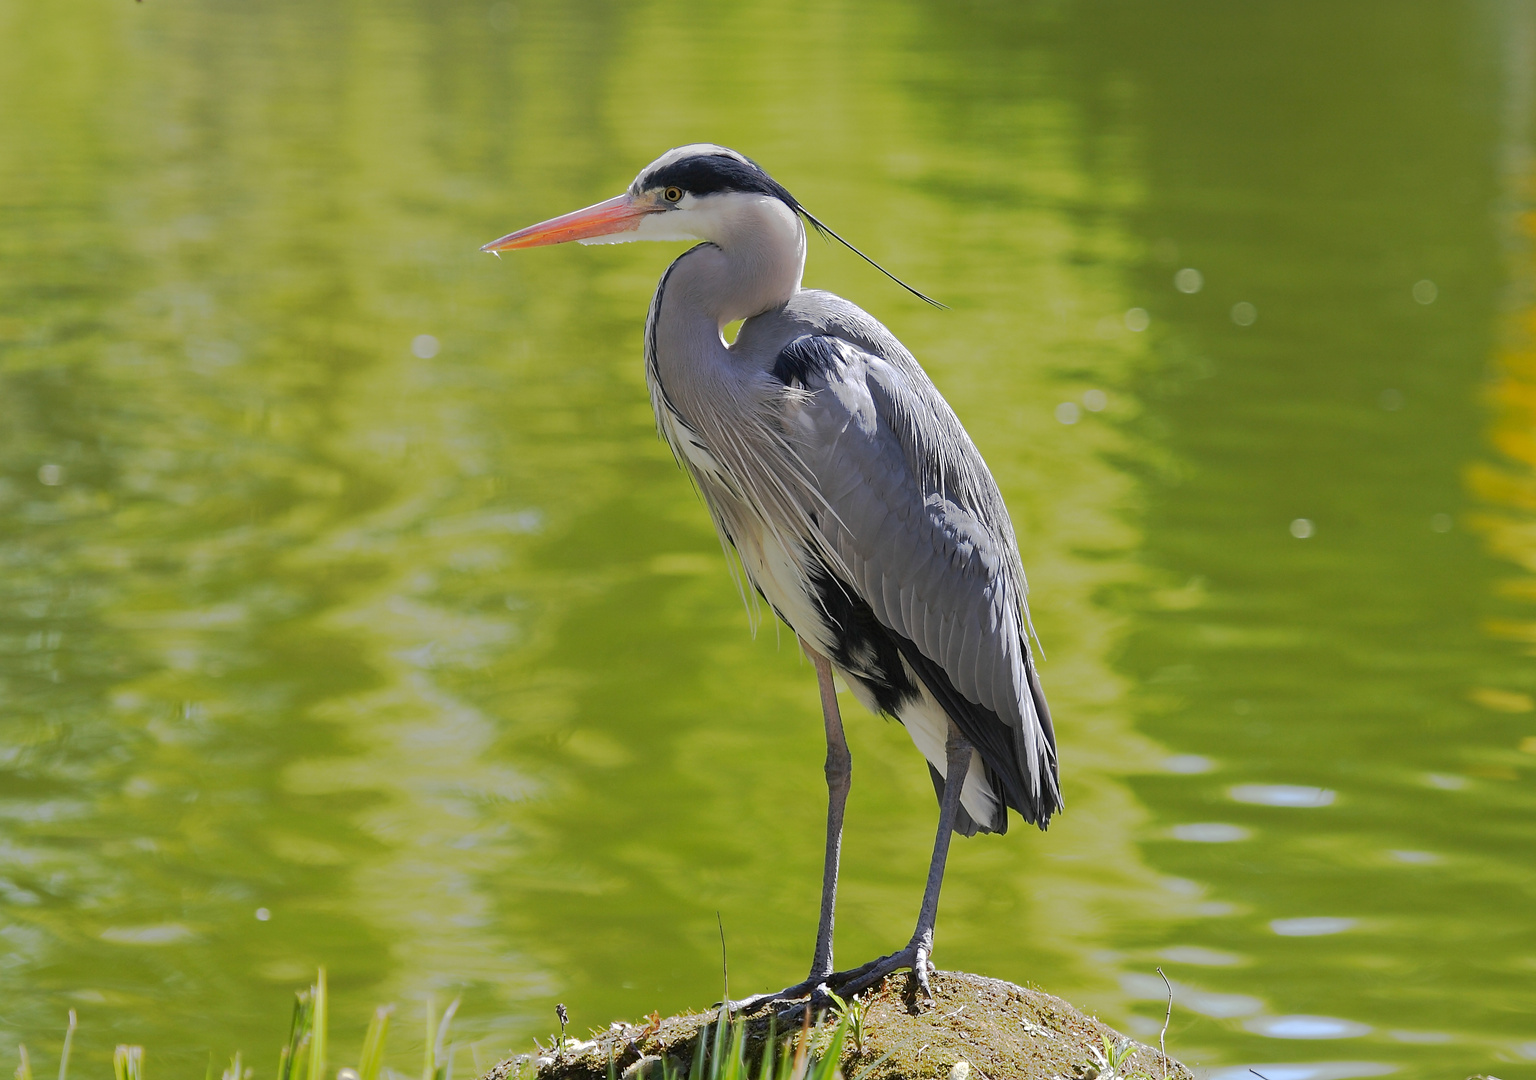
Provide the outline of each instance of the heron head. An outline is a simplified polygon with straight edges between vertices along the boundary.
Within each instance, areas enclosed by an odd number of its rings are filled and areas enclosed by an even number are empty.
[[[585,244],[620,243],[645,240],[703,240],[727,247],[744,240],[747,244],[791,245],[803,260],[805,235],[801,217],[825,237],[837,240],[915,296],[939,308],[944,306],[896,277],[818,219],[755,162],[733,150],[713,144],[699,143],[671,149],[642,170],[624,194],[594,205],[514,232],[481,247],[489,253],[575,241]]]
[[[518,231],[483,246],[482,251],[495,252],[574,241],[585,244],[620,243],[645,240],[704,240],[721,242],[749,212],[760,218],[762,212],[799,232],[798,214],[805,212],[796,199],[752,160],[726,147],[700,143],[672,149],[644,168],[622,195]]]

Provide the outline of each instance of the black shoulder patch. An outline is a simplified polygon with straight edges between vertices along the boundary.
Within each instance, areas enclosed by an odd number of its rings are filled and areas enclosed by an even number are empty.
[[[640,177],[636,183],[637,188],[644,190],[673,185],[695,196],[732,192],[760,194],[778,198],[796,212],[801,206],[795,198],[754,162],[723,154],[701,154],[674,162]]]
[[[826,373],[841,361],[837,339],[824,335],[804,335],[793,340],[781,350],[771,371],[772,375],[787,386],[807,386],[812,376]]]

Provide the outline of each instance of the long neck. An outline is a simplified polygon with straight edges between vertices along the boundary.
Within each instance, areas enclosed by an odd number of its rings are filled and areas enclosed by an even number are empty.
[[[706,242],[679,257],[663,278],[653,305],[650,336],[652,376],[690,423],[699,409],[720,408],[739,391],[738,380],[748,376],[735,365],[720,332],[730,322],[755,316],[787,302],[799,289],[805,261],[805,232],[796,214],[776,198],[742,195],[711,197]]]
[[[750,317],[784,303],[799,290],[806,257],[805,229],[797,214],[781,201],[768,196],[734,193],[704,197],[692,211],[699,236],[714,246],[714,252],[699,252],[677,268],[668,283],[669,307],[686,303],[692,313],[717,320],[719,326]]]

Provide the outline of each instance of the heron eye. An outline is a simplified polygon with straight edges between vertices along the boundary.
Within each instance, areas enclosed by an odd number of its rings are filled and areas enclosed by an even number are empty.
[[[665,188],[664,194],[664,198],[669,202],[675,203],[679,201],[683,194],[682,190],[675,186]]]

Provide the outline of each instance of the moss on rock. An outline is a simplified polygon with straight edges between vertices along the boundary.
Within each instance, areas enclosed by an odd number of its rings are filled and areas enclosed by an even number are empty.
[[[945,1080],[960,1061],[976,1080],[1109,1080],[1110,1075],[1158,1080],[1191,1080],[1189,1069],[1152,1047],[1137,1043],[1059,998],[999,980],[964,973],[938,972],[932,980],[933,1002],[919,1007],[907,991],[905,978],[892,979],[863,997],[862,1046],[850,1035],[843,1048],[841,1071],[852,1080]],[[568,1041],[557,1054],[554,1050],[511,1058],[497,1065],[483,1080],[607,1080],[611,1060],[616,1075],[628,1070],[632,1080],[659,1080],[664,1070],[686,1077],[701,1031],[708,1038],[719,1012],[712,1010],[634,1024],[617,1023],[584,1042]],[[770,1030],[767,1017],[751,1017],[747,1023],[749,1058],[756,1059]],[[1105,1060],[1105,1039],[1113,1047],[1127,1048],[1118,1068],[1110,1071]]]

